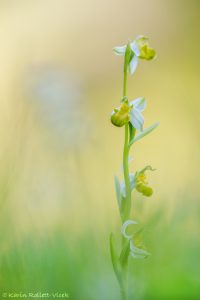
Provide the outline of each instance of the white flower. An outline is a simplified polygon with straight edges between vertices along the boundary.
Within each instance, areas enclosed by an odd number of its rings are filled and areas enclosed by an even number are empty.
[[[142,115],[143,110],[146,108],[146,101],[144,97],[141,97],[136,99],[129,102],[126,100],[128,102],[122,101],[122,102],[120,107],[114,109],[111,115],[111,122],[116,126],[120,127],[125,125],[126,123],[131,122],[132,126],[136,129],[140,131],[144,130],[143,129],[144,119]]]
[[[124,222],[121,229],[121,232],[124,237],[129,240],[130,244],[130,253],[133,258],[138,259],[143,259],[151,255],[150,253],[140,247],[141,248],[137,247],[134,243],[134,240],[133,235],[128,235],[126,232],[127,227],[130,225],[135,224],[139,224],[135,221],[131,220],[128,220]]]
[[[135,71],[137,67],[139,60],[140,51],[138,45],[137,47],[137,43],[135,41],[131,43],[130,42],[130,47],[132,51],[132,57],[129,63],[129,70],[130,74],[133,74]],[[119,46],[114,48],[113,50],[115,53],[116,54],[120,56],[124,56],[125,54],[126,49],[127,45],[123,45],[125,46]]]
[[[129,66],[129,71],[132,75],[134,73],[137,67],[140,58],[141,59],[150,60],[154,58],[156,55],[155,50],[149,47],[148,38],[144,36],[137,36],[135,40],[134,41],[130,43],[130,46],[132,53],[129,63],[128,68]],[[117,55],[124,56],[125,54],[127,45],[122,45],[124,46],[119,46],[114,48],[113,50]]]
[[[130,112],[130,121],[133,127],[138,130],[142,131],[143,129],[144,119],[142,113],[143,111],[146,107],[146,102],[145,98],[141,97],[142,98],[137,98],[137,99],[130,102],[130,105],[133,106]]]
[[[133,238],[131,241],[130,239],[130,253],[133,258],[139,259],[143,259],[151,255],[150,253],[145,250],[141,248],[136,247],[134,244]]]

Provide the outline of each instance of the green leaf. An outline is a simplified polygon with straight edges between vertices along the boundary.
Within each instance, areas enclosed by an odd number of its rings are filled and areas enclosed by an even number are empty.
[[[120,269],[119,260],[116,249],[115,244],[114,236],[112,232],[110,235],[110,249],[111,257],[113,268],[117,278],[118,278],[119,282],[120,280]]]
[[[129,131],[130,135],[129,139],[130,141],[134,139],[135,134],[136,130],[135,129],[129,121]]]
[[[123,248],[122,249],[119,260],[120,260],[120,263],[123,269],[127,264],[128,262],[128,258],[130,253],[130,240],[126,240],[126,242]]]
[[[122,199],[121,194],[120,184],[119,180],[117,176],[114,177],[115,185],[116,196],[117,200],[119,209],[121,212],[121,203]]]
[[[140,132],[137,136],[132,139],[129,144],[129,147],[133,145],[133,143],[134,143],[139,140],[143,138],[143,137],[147,135],[155,129],[159,124],[159,122],[157,122],[155,123],[149,127]]]

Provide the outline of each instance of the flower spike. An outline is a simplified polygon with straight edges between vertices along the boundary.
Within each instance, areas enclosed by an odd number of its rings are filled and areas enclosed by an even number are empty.
[[[125,45],[115,47],[113,50],[116,55],[122,56],[124,61],[123,68],[123,75],[122,96],[119,107],[114,108],[111,114],[111,123],[115,126],[120,127],[124,127],[123,165],[122,167],[123,179],[119,180],[115,175],[115,188],[119,211],[122,224],[121,229],[121,233],[122,237],[121,242],[121,248],[119,252],[115,244],[113,233],[110,237],[110,250],[113,268],[121,290],[121,299],[128,299],[128,270],[129,258],[130,256],[135,259],[144,259],[151,255],[146,249],[143,243],[141,234],[143,228],[129,233],[128,228],[129,225],[138,225],[136,221],[130,219],[132,215],[132,193],[133,189],[145,196],[151,196],[153,192],[152,188],[148,184],[146,176],[146,171],[149,170],[153,171],[154,169],[149,165],[139,171],[133,173],[128,169],[133,167],[129,165],[130,151],[132,146],[135,142],[140,140],[153,131],[158,126],[157,122],[148,127],[143,129],[144,123],[143,111],[145,110],[147,104],[145,98],[141,97],[130,101],[127,97],[127,90],[128,74],[134,74],[141,59],[146,61],[151,60],[156,56],[155,50],[150,47],[148,38],[144,36],[137,36],[134,41],[130,41]]]

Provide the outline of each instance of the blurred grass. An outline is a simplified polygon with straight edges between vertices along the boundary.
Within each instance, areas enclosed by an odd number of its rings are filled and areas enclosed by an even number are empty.
[[[53,231],[50,236],[44,236],[39,238],[37,233],[31,232],[30,236],[19,242],[12,240],[7,249],[1,250],[1,257],[0,261],[1,273],[1,291],[18,292],[53,292],[57,291],[62,292],[68,292],[71,299],[119,299],[118,294],[118,286],[112,271],[107,243],[107,234],[103,235],[96,232],[92,232],[84,233],[81,238],[76,239],[76,236],[68,238],[65,233],[60,230]],[[199,212],[191,211],[191,206],[187,203],[187,214],[180,211],[175,212],[169,223],[166,221],[163,210],[158,210],[154,216],[146,225],[146,241],[153,254],[150,259],[139,261],[132,260],[130,269],[132,275],[130,279],[130,299],[198,299],[199,293],[199,255],[200,243],[198,238],[200,234],[195,230],[199,224]],[[188,215],[192,214],[193,218],[188,223]]]

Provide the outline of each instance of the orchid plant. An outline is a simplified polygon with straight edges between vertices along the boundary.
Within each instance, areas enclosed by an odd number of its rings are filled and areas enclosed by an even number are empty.
[[[124,66],[123,70],[124,74],[123,81],[123,94],[119,106],[112,111],[111,116],[111,120],[112,124],[118,127],[124,127],[125,133],[123,156],[123,175],[124,179],[120,182],[117,176],[115,178],[115,184],[116,196],[120,213],[122,226],[121,227],[121,250],[117,251],[116,243],[112,232],[110,236],[110,249],[113,268],[119,284],[121,293],[121,299],[124,300],[128,299],[128,271],[129,255],[134,259],[144,259],[151,255],[145,248],[141,239],[141,229],[131,234],[127,233],[129,225],[139,224],[136,220],[131,219],[132,213],[131,209],[132,205],[132,192],[134,189],[138,192],[147,197],[151,196],[153,194],[153,190],[149,185],[146,178],[146,172],[155,170],[149,165],[134,173],[129,173],[129,165],[130,161],[129,152],[134,143],[143,138],[157,127],[159,123],[155,123],[149,127],[144,129],[144,118],[142,113],[146,107],[146,101],[144,97],[142,97],[129,101],[127,94],[127,80],[128,74],[134,74],[140,59],[149,60],[154,59],[156,55],[155,50],[150,47],[149,44],[148,38],[144,36],[138,36],[133,42],[129,42],[125,45],[113,48],[114,53],[124,57]]]

